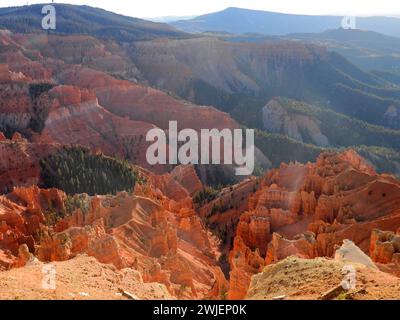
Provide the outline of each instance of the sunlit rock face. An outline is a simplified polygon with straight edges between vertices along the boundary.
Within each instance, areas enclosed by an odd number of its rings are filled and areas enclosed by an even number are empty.
[[[397,258],[393,243],[370,244],[371,235],[375,228],[394,232],[400,227],[400,184],[394,177],[387,175],[379,175],[356,153],[350,150],[340,154],[332,153],[322,153],[315,163],[301,164],[295,163],[283,164],[277,169],[269,171],[256,185],[255,191],[246,197],[247,205],[243,211],[228,210],[211,217],[210,220],[217,224],[228,214],[236,217],[236,222],[230,230],[234,230],[233,243],[229,256],[230,270],[230,290],[228,296],[239,298],[244,297],[252,274],[259,272],[264,265],[273,264],[293,255],[303,258],[312,259],[318,257],[333,257],[337,247],[347,239],[351,240],[367,254],[371,253],[373,259],[388,263]],[[218,199],[213,201],[218,204]],[[378,236],[372,236],[373,240]]]
[[[265,267],[276,266],[287,259],[306,259],[315,262],[318,257],[332,258],[346,239],[350,240],[372,259],[381,271],[399,276],[400,182],[390,175],[378,175],[370,165],[354,151],[321,154],[314,164],[288,163],[269,171],[261,178],[252,177],[217,191],[214,198],[200,204],[194,202],[196,194],[204,188],[193,166],[150,166],[145,157],[147,148],[146,133],[153,128],[168,129],[169,120],[177,121],[180,129],[234,129],[240,127],[228,114],[207,106],[199,106],[137,82],[142,75],[120,45],[111,41],[106,43],[89,36],[62,36],[16,35],[0,30],[0,45],[5,48],[0,54],[0,128],[0,198],[0,269],[26,268],[37,259],[39,263],[76,261],[86,255],[119,271],[132,270],[140,283],[159,283],[168,296],[180,299],[244,299],[255,275],[262,274]],[[62,190],[41,188],[41,160],[66,145],[82,145],[94,152],[125,159],[139,167],[146,179],[136,185],[133,193],[122,192],[115,195],[79,195],[82,205],[72,208],[67,204],[70,199]],[[317,124],[305,118],[290,119],[283,115],[283,125],[288,135],[301,140],[300,133],[305,126],[317,144],[327,145],[327,137],[321,136]],[[258,91],[259,87],[242,74],[239,83],[216,72],[210,80],[226,90],[243,89]],[[156,45],[163,50],[167,44],[179,52],[178,42],[140,43],[137,52],[145,52]],[[263,116],[282,117],[276,105],[270,104]],[[215,45],[213,40],[195,40],[194,46]],[[222,69],[230,71],[231,58],[221,62]],[[262,62],[266,52],[260,50],[255,58]],[[184,72],[172,72],[166,68],[165,73],[186,77]],[[263,123],[273,132],[275,123],[267,123]],[[206,75],[205,64],[197,72]],[[153,59],[148,55],[137,60]]]

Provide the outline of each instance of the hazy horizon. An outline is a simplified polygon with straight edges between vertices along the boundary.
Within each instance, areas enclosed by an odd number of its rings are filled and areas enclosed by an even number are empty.
[[[160,0],[148,0],[136,6],[134,1],[122,0],[115,0],[111,2],[106,0],[68,0],[54,3],[65,3],[77,5],[87,5],[100,8],[117,13],[129,16],[147,19],[165,17],[178,17],[197,16],[223,10],[229,7],[277,12],[290,14],[309,15],[343,15],[366,16],[400,16],[400,3],[395,3],[391,0],[381,0],[379,3],[375,0],[338,0],[333,3],[319,0],[280,0],[279,2],[267,0],[221,0],[217,2],[214,0],[205,0],[200,2],[196,0],[171,0],[167,2]],[[44,3],[50,3],[45,1],[35,0],[30,1],[22,0],[1,0],[0,7],[11,7]]]

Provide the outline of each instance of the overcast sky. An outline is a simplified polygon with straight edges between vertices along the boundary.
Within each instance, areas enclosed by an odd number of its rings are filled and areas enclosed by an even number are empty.
[[[61,1],[54,1],[59,3],[84,4],[97,7],[131,16],[144,18],[149,17],[174,16],[185,16],[198,15],[218,11],[232,6],[237,7],[289,13],[308,14],[357,15],[385,15],[396,16],[400,15],[400,1],[396,0],[65,0]],[[0,7],[14,6],[46,2],[42,0],[0,0]]]

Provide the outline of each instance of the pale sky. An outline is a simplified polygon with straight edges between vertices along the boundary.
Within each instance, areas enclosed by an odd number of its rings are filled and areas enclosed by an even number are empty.
[[[396,0],[63,0],[54,2],[84,5],[83,4],[101,8],[118,13],[130,16],[144,18],[150,17],[173,16],[186,16],[199,15],[222,10],[228,7],[236,7],[289,13],[308,14],[355,15],[353,16],[374,15],[379,15],[400,16],[400,1]],[[43,0],[0,0],[0,7],[15,6],[28,4],[42,3],[47,2]]]

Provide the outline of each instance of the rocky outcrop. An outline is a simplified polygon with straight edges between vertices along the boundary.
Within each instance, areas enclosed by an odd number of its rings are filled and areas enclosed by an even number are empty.
[[[21,247],[23,245],[40,260],[45,262],[69,260],[83,254],[95,257],[99,262],[112,264],[119,269],[129,267],[139,271],[145,282],[157,282],[165,284],[171,294],[181,298],[199,297],[220,298],[227,290],[227,284],[217,261],[218,254],[217,243],[204,228],[195,211],[176,201],[168,198],[148,185],[148,190],[138,187],[134,196],[124,193],[112,196],[81,197],[81,203],[87,203],[87,209],[78,208],[54,224],[50,219],[51,213],[56,212],[60,215],[66,212],[66,194],[55,189],[43,190],[36,187],[15,189],[10,195],[0,197],[0,265],[7,269],[24,265],[31,259]]]
[[[398,277],[386,273],[374,268],[368,268],[361,264],[354,263],[353,265],[356,276],[355,288],[351,288],[347,290],[342,287],[344,283],[348,284],[345,277],[345,270],[351,270],[348,265],[343,262],[325,258],[308,259],[304,259],[296,257],[289,257],[275,264],[266,266],[262,272],[253,276],[251,282],[246,298],[250,300],[319,300],[323,299],[341,300],[339,299],[362,300],[397,299],[400,286],[400,281]]]
[[[237,226],[236,236],[242,239],[247,246],[253,250],[257,249],[263,254],[265,254],[267,245],[271,239],[271,220],[270,215],[266,212],[260,212],[260,214],[254,215],[247,213],[243,214],[240,218],[240,220]]]
[[[35,41],[27,41],[27,35],[14,36],[0,30],[0,41],[2,45],[0,72],[0,127],[9,139],[0,134],[0,192],[5,193],[0,198],[0,265],[7,269],[29,264],[33,255],[43,262],[67,262],[86,254],[119,270],[132,269],[146,283],[160,282],[175,298],[219,298],[240,299],[245,297],[253,275],[261,273],[265,265],[274,265],[291,256],[310,259],[318,257],[333,257],[344,240],[349,239],[365,253],[369,253],[379,268],[398,270],[398,236],[393,233],[400,229],[400,182],[390,175],[378,175],[371,166],[352,150],[338,154],[328,152],[321,154],[315,163],[300,164],[296,163],[283,164],[259,179],[252,177],[232,186],[225,187],[207,199],[208,203],[194,204],[193,197],[203,186],[193,166],[150,166],[145,157],[148,144],[145,140],[146,132],[156,127],[167,130],[169,121],[176,120],[180,129],[238,128],[238,124],[227,114],[211,107],[199,106],[178,99],[166,93],[131,81],[142,76],[120,45],[111,41],[102,41],[86,36],[34,36]],[[144,180],[137,184],[133,194],[101,195],[97,196],[77,195],[80,206],[65,205],[67,196],[59,190],[43,190],[33,186],[40,184],[40,160],[68,144],[86,146],[92,150],[128,160],[143,167]],[[305,117],[289,117],[270,103],[264,110],[264,115],[273,116],[274,124],[264,117],[264,122],[273,133],[280,130],[301,141],[305,127],[315,143],[322,145],[329,143],[319,130],[318,124]],[[258,92],[258,85],[239,72],[239,82],[215,69],[208,81],[227,92],[244,89]],[[136,53],[143,53],[155,46],[173,55],[183,49],[178,42],[154,41],[137,44]],[[274,54],[265,49],[282,50],[267,45],[256,52],[254,59],[262,61]],[[195,39],[188,41],[195,47],[206,44],[215,49],[221,42],[213,40]],[[173,77],[193,78],[190,73],[172,72],[167,68],[160,70]],[[135,59],[142,63],[158,58],[150,55],[138,55]],[[220,70],[230,70],[231,58],[220,63]],[[206,66],[202,65],[195,73],[201,80]],[[177,79],[166,86],[180,86],[182,79]],[[306,55],[303,61],[311,61],[313,57]],[[299,46],[298,53],[309,51]],[[51,86],[31,86],[45,83]]]
[[[2,54],[3,58],[11,71],[17,74],[19,74],[19,78],[24,77],[29,78],[27,79],[42,82],[52,82],[53,73],[45,64],[42,57],[38,55],[33,54],[30,58],[26,56],[26,52],[24,49],[23,45],[17,43],[18,48],[6,48],[4,53]],[[23,37],[19,38],[14,38],[15,42],[21,41],[24,45],[28,42],[23,42]]]
[[[47,215],[50,211],[61,211],[65,210],[64,206],[65,194],[55,189],[44,190],[36,187],[28,188],[15,188],[14,191],[6,196],[0,196],[0,249],[11,252],[14,256],[18,257],[18,251],[21,244],[26,244],[31,252],[35,253],[35,243],[39,240],[42,229],[42,225],[46,223]]]
[[[106,42],[87,36],[28,35],[15,35],[6,32],[2,37],[5,48],[0,55],[5,63],[0,66],[0,115],[0,130],[8,129],[21,131],[33,141],[43,143],[79,144],[115,157],[124,158],[157,173],[164,173],[173,169],[169,166],[149,165],[145,157],[149,145],[145,138],[148,131],[156,127],[167,130],[170,121],[177,121],[180,129],[192,128],[198,131],[202,129],[232,129],[239,128],[238,124],[227,114],[211,107],[194,105],[173,97],[166,93],[135,82],[140,74],[123,47],[112,41]],[[55,86],[50,90],[31,92],[31,86],[43,83]],[[200,186],[194,184],[190,194]]]
[[[150,168],[145,156],[147,148],[150,144],[145,141],[146,134],[150,129],[155,128],[151,124],[119,117],[109,112],[99,105],[95,94],[91,91],[71,86],[58,86],[49,92],[51,103],[51,107],[42,132],[40,136],[36,137],[36,141],[49,143],[78,144],[88,147],[92,150],[99,150],[108,155],[116,157],[129,159],[133,162]]]
[[[174,168],[171,173],[171,178],[176,181],[186,189],[189,193],[192,196],[203,188],[202,182],[200,180],[193,166],[189,165],[181,165]]]
[[[124,265],[119,252],[119,247],[117,241],[111,235],[107,234],[103,226],[97,222],[93,225],[82,227],[72,227],[62,232],[53,235],[49,235],[41,240],[36,251],[38,258],[42,261],[50,262],[53,261],[65,261],[75,257],[79,254],[87,253],[87,254],[96,258],[99,262],[113,264],[118,268],[122,268]]]
[[[261,266],[276,263],[290,256],[311,259],[318,257],[333,257],[338,246],[342,245],[343,241],[350,240],[366,254],[370,252],[373,259],[392,264],[392,255],[397,262],[396,250],[393,243],[376,239],[373,230],[378,229],[395,232],[400,227],[400,183],[390,175],[379,175],[354,151],[349,150],[340,154],[330,153],[322,153],[315,164],[300,164],[296,163],[284,164],[277,169],[269,171],[263,179],[255,184],[253,191],[246,195],[247,205],[236,211],[228,204],[224,205],[225,196],[222,191],[215,200],[199,209],[200,214],[204,214],[213,227],[226,232],[219,234],[228,244],[232,233],[233,246],[229,248],[230,287],[228,296],[237,298],[245,293],[251,275],[258,272],[254,265],[253,256],[261,257]],[[223,216],[234,217],[228,229],[222,226]],[[220,211],[217,218],[206,209],[217,204]]]
[[[393,263],[400,264],[400,235],[396,235],[394,232],[388,231],[381,231],[376,229],[372,231],[371,238],[370,255],[373,260],[378,263],[386,264]]]
[[[291,114],[286,110],[283,107],[278,100],[270,100],[262,109],[262,115],[263,127],[265,131],[285,135],[301,142],[312,143],[319,146],[325,147],[330,145],[329,139],[321,132],[320,126],[315,120],[305,115],[295,113]]]
[[[306,258],[310,259],[316,256],[314,247],[315,241],[314,235],[311,233],[307,233],[297,236],[292,240],[285,239],[280,234],[274,233],[266,254],[266,264],[270,264],[278,262],[290,256],[296,256],[302,258]]]
[[[28,263],[24,268],[16,268],[9,270],[0,272],[0,298],[6,300],[13,300],[20,297],[29,300],[148,300],[173,300],[177,298],[170,294],[165,286],[159,283],[152,283],[144,282],[139,271],[130,268],[118,269],[111,265],[101,263],[94,258],[86,255],[81,255],[67,261],[55,262],[48,264],[36,261],[32,263]],[[52,289],[53,282],[50,277],[48,285],[43,286],[46,273],[51,276],[55,271],[55,285]],[[0,262],[2,256],[0,251]]]
[[[229,256],[229,262],[231,267],[230,276],[228,299],[234,300],[243,299],[247,292],[251,280],[251,276],[262,271],[264,264],[263,259],[259,253],[258,248],[254,251],[248,248],[240,237],[236,237],[234,243],[233,248]]]
[[[11,75],[7,64],[0,64],[0,83],[8,82],[11,81]]]
[[[17,134],[15,134],[12,140],[0,139],[0,166],[0,193],[7,193],[11,191],[14,186],[27,187],[33,185],[37,185],[40,181],[40,160],[44,158],[50,154],[55,152],[61,146],[51,143],[30,143],[23,139]]]
[[[10,71],[9,66],[10,65],[2,63],[1,65],[0,63],[0,84],[8,83],[13,81],[14,82],[25,82],[29,81],[29,77],[28,79],[23,73],[19,72],[14,72]]]
[[[265,265],[275,264],[290,256],[311,259],[322,256],[331,257],[338,256],[337,247],[348,239],[371,257],[380,270],[396,274],[398,268],[397,231],[400,226],[399,193],[400,185],[393,177],[378,175],[354,153],[336,154],[327,153],[321,155],[316,163],[303,165],[292,163],[271,171],[262,179],[250,179],[220,191],[216,198],[196,211],[191,198],[202,186],[193,167],[187,166],[176,167],[171,173],[157,175],[144,171],[146,183],[137,185],[133,195],[123,192],[115,196],[80,196],[81,207],[54,221],[50,213],[66,213],[65,194],[56,190],[42,190],[36,187],[16,189],[6,196],[1,197],[0,234],[1,265],[5,268],[24,266],[31,258],[21,245],[42,261],[67,261],[85,253],[104,263],[112,264],[119,269],[127,267],[137,270],[145,282],[162,282],[173,296],[180,298],[218,298],[241,299],[245,297],[253,275],[261,272]],[[355,259],[352,251],[342,247],[341,261]],[[221,243],[205,229],[205,222],[220,237]],[[7,141],[3,142],[30,145],[25,141]],[[220,267],[229,273],[229,285]],[[387,230],[381,233],[374,229]]]
[[[344,240],[342,246],[336,250],[335,255],[335,260],[348,264],[364,265],[368,268],[377,269],[376,265],[373,262],[370,257],[359,248],[350,240]]]
[[[95,257],[100,262],[113,265],[119,269],[130,267],[138,271],[145,282],[158,282],[164,284],[173,296],[181,298],[221,298],[227,291],[227,283],[218,263],[219,252],[218,243],[206,230],[196,213],[189,192],[183,185],[193,189],[201,186],[196,178],[193,168],[177,168],[174,173],[161,177],[167,186],[173,182],[179,187],[180,192],[185,192],[186,197],[182,199],[171,199],[162,192],[168,192],[169,188],[156,188],[151,181],[157,182],[156,177],[147,173],[148,181],[144,186],[137,185],[134,196],[124,192],[114,196],[98,196],[76,195],[80,201],[67,200],[65,193],[55,189],[44,190],[37,187],[23,188],[15,188],[13,192],[0,198],[0,265],[6,269],[23,266],[31,259],[30,253],[43,262],[66,261],[83,254]],[[70,207],[74,203],[80,203],[79,207]]]
[[[211,107],[201,107],[178,100],[163,92],[152,88],[126,81],[118,80],[100,72],[86,68],[75,68],[61,75],[61,81],[66,84],[73,84],[83,88],[93,89],[99,99],[99,103],[114,114],[125,117],[128,117],[133,120],[151,123],[165,130],[169,128],[169,121],[174,120],[178,122],[178,130],[189,128],[197,130],[211,128],[223,129],[228,128],[238,128],[238,125],[225,113],[219,111]]]

